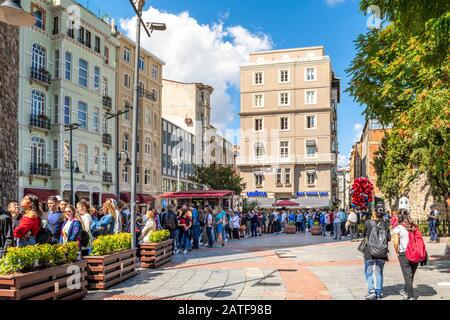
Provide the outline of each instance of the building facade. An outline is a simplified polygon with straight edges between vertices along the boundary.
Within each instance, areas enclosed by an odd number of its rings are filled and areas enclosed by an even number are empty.
[[[305,48],[259,52],[250,54],[250,62],[241,66],[241,135],[240,156],[236,162],[247,186],[246,192],[250,196],[261,196],[275,199],[296,198],[299,203],[306,207],[326,207],[336,201],[337,169],[337,105],[340,101],[339,97],[340,83],[332,71],[330,58],[324,54],[324,47],[310,47]]]
[[[161,147],[162,77],[164,62],[141,47],[139,63],[139,76],[138,137],[136,189],[138,201],[142,203],[154,202],[154,196],[161,192]],[[133,105],[135,58],[135,42],[123,35],[120,38],[120,47],[117,59],[116,99],[119,110],[125,110]],[[122,154],[122,161],[118,163],[120,175],[120,187],[121,199],[129,203],[131,199],[131,168],[124,165],[127,153],[132,160],[133,145],[132,137],[133,119],[133,111],[131,110],[119,117],[119,129],[118,133],[119,145],[118,153],[126,152]]]
[[[74,189],[77,201],[83,198],[89,199],[95,206],[115,190],[112,175],[115,165],[114,156],[115,152],[114,147],[115,125],[106,119],[107,112],[115,112],[116,51],[120,43],[111,33],[111,28],[108,22],[103,20],[72,0],[26,0],[21,2],[25,10],[30,11],[36,18],[36,25],[20,29],[19,110],[18,114],[19,128],[19,149],[21,153],[19,161],[19,196],[29,193],[37,194],[43,201],[50,195],[61,194],[66,199],[70,200],[70,151],[73,155],[74,167],[79,167],[81,174],[74,174]],[[65,130],[66,126],[74,123],[78,124],[78,129],[73,131],[72,150],[70,150],[69,132]]]
[[[18,107],[18,88],[17,84],[19,81],[19,27],[9,26],[0,22],[0,93],[0,183],[0,207],[6,208],[7,204],[11,201],[17,201],[18,193],[18,155],[19,151],[18,144],[18,123],[17,119]]]
[[[351,206],[350,191],[350,170],[347,168],[340,168],[342,169],[338,169],[338,181],[337,179],[338,187],[337,194],[338,198],[339,208],[344,210],[348,210]]]
[[[178,190],[178,181],[180,184],[179,191],[194,190],[194,185],[188,178],[194,174],[195,146],[195,136],[188,131],[163,118],[162,123],[162,191],[165,192]]]

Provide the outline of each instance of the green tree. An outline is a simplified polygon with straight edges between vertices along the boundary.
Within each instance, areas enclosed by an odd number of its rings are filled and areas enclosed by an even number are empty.
[[[210,188],[214,190],[229,190],[234,191],[238,196],[246,188],[246,184],[242,182],[243,178],[236,174],[232,166],[226,166],[222,165],[212,164],[212,165],[203,167],[201,166],[194,166],[194,175],[188,178],[193,182],[198,184],[205,185]]]

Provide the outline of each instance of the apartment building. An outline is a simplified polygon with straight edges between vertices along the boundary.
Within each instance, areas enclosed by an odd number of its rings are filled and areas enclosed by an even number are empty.
[[[272,204],[274,199],[294,199],[305,207],[327,207],[336,201],[337,160],[337,105],[340,101],[340,81],[333,73],[329,56],[325,55],[323,46],[259,52],[250,54],[250,61],[241,66],[241,135],[240,156],[236,162],[247,186],[246,190],[247,196],[267,197]]]
[[[162,101],[161,97],[162,87],[162,73],[165,62],[141,47],[139,62],[139,86],[138,113],[137,170],[136,183],[137,201],[141,204],[154,203],[154,196],[161,192],[161,123]],[[119,110],[131,110],[119,116],[119,130],[118,134],[119,148],[117,156],[121,155],[121,161],[118,162],[120,175],[120,198],[128,204],[131,200],[131,167],[125,166],[125,162],[127,155],[131,160],[134,144],[132,140],[133,112],[130,108],[133,104],[135,57],[135,42],[121,34],[120,41],[120,47],[117,57],[116,102]]]
[[[96,206],[114,191],[114,182],[111,175],[115,166],[113,140],[115,133],[115,126],[106,120],[106,112],[115,112],[116,51],[120,43],[111,33],[111,27],[108,22],[71,0],[24,0],[21,5],[37,18],[34,26],[20,29],[19,110],[18,114],[19,130],[19,197],[31,192],[44,200],[50,195],[60,194],[69,200],[71,187],[70,180],[70,136],[66,126],[74,123],[78,124],[78,129],[73,131],[72,148],[74,167],[78,167],[81,173],[74,175],[74,189],[77,201],[83,198],[89,199]]]
[[[341,168],[339,169],[338,170],[338,187],[337,194],[339,206],[340,209],[347,210],[351,207],[350,188],[351,187],[350,182],[350,170],[347,168]]]

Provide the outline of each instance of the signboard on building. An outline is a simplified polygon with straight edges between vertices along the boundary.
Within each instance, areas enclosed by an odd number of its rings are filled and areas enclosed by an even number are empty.
[[[296,195],[296,197],[329,197],[329,192],[297,192]]]
[[[267,197],[267,192],[262,192],[256,191],[254,192],[248,192],[247,195],[249,197]]]

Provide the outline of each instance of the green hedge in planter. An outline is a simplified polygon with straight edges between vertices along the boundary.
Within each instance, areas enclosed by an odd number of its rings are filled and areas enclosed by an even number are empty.
[[[98,237],[93,243],[93,249],[90,256],[102,256],[131,249],[132,245],[132,238],[131,233],[118,233],[120,234],[102,236]]]
[[[157,243],[162,242],[168,240],[170,236],[170,232],[167,230],[158,230],[160,231],[155,231],[150,234],[150,239],[149,239],[151,243]]]
[[[61,244],[55,245],[46,244],[29,246],[20,248],[18,247],[9,248],[4,256],[0,260],[0,275],[7,275],[19,272],[26,273],[74,262],[78,260],[78,252],[79,250],[77,242],[69,242],[69,243],[62,245]]]

